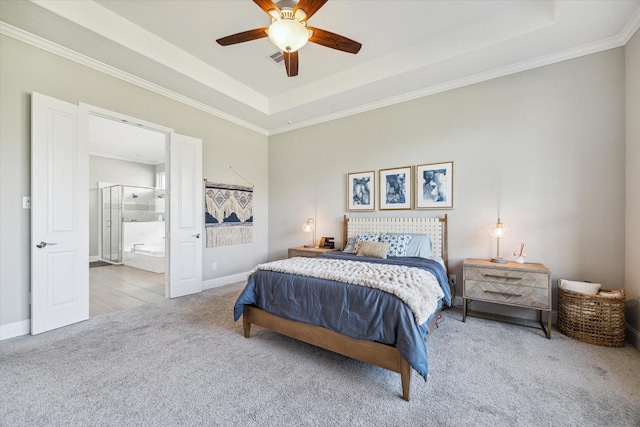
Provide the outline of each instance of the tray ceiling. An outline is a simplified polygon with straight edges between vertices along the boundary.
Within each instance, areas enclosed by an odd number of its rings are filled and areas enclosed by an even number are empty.
[[[26,1],[0,0],[1,32],[87,64],[267,135],[274,134],[564,60],[624,45],[640,26],[640,0],[572,1],[357,1],[329,0],[309,21],[309,25],[340,34],[362,43],[361,52],[353,55],[311,44],[300,49],[299,76],[291,78],[267,57],[277,51],[267,38],[226,47],[218,46],[216,39],[233,33],[269,25],[268,17],[250,0],[215,1],[169,0]]]

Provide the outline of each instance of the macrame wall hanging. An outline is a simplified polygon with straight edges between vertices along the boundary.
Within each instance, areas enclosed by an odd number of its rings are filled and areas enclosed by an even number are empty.
[[[253,185],[248,186],[235,184],[230,184],[205,180],[205,224],[207,240],[205,245],[209,247],[248,243],[253,242]]]

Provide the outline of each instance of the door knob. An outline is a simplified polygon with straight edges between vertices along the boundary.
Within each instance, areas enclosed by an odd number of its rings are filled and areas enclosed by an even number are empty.
[[[200,234],[199,233],[191,236],[194,236],[192,237],[200,238]]]
[[[37,249],[38,248],[43,248],[47,246],[48,245],[57,245],[57,243],[55,242],[46,242],[42,241],[36,244]]]

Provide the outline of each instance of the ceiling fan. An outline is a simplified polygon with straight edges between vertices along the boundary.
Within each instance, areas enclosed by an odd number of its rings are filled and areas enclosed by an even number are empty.
[[[216,40],[219,45],[226,46],[263,38],[268,36],[274,45],[283,51],[287,75],[291,77],[298,75],[298,50],[308,42],[312,42],[330,48],[354,54],[358,53],[362,45],[355,41],[334,33],[320,29],[307,26],[307,20],[325,4],[328,0],[282,0],[275,4],[270,0],[252,0],[271,17],[271,26],[246,31],[221,38]]]

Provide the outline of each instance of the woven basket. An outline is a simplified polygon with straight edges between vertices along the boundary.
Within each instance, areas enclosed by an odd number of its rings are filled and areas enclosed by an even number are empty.
[[[624,347],[625,333],[625,299],[624,290],[620,290],[620,296],[608,297],[586,294],[564,289],[559,286],[561,280],[558,280],[558,316],[557,327],[560,332],[572,338],[588,343],[612,347]],[[601,287],[600,292],[615,292]]]

